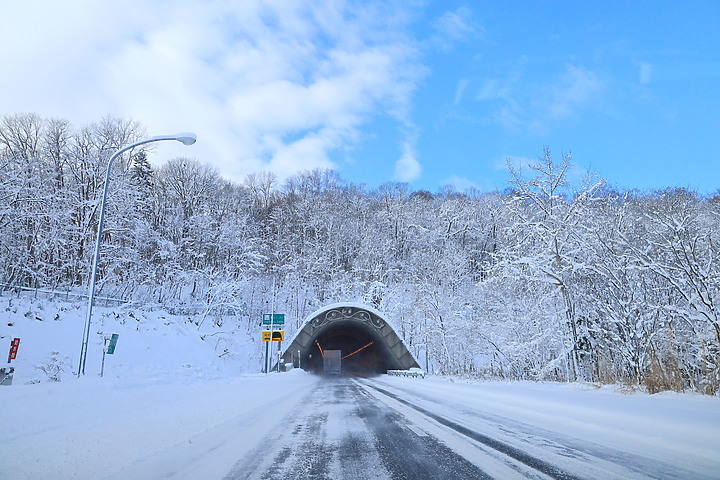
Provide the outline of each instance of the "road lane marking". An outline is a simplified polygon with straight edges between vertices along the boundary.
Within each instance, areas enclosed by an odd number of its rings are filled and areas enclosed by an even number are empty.
[[[404,426],[420,437],[426,437],[429,435],[428,434],[419,428],[413,425],[408,424]]]
[[[370,396],[403,416],[407,422],[405,426],[411,425],[423,431],[475,465],[492,478],[507,480],[519,480],[524,479],[547,480],[552,478],[537,471],[520,462],[515,461],[484,445],[448,427],[389,396],[383,394],[366,384],[355,381],[365,394]]]

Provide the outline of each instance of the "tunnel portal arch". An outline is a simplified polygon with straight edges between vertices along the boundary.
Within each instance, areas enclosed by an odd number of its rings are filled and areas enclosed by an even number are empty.
[[[411,368],[419,368],[419,364],[383,314],[372,308],[361,304],[349,303],[337,303],[322,308],[308,316],[293,338],[281,357],[285,364],[291,364],[309,371],[323,372],[323,350],[341,350],[343,358],[343,372],[348,373],[362,374],[369,373],[384,373],[388,370],[405,370]]]

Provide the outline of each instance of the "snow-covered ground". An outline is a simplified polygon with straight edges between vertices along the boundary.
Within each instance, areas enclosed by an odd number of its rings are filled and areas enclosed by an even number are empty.
[[[247,321],[226,317],[222,326],[215,325],[211,316],[201,322],[197,316],[173,315],[161,310],[146,311],[127,304],[114,307],[94,306],[85,373],[88,378],[100,375],[104,338],[115,333],[119,335],[114,355],[106,355],[104,373],[105,377],[127,380],[131,378],[176,375],[184,377],[199,376],[203,378],[257,372],[262,364],[260,338],[247,328]],[[72,302],[55,301],[42,295],[25,294],[20,296],[6,292],[0,298],[0,354],[5,360],[12,338],[21,338],[17,359],[11,363],[15,368],[14,384],[48,381],[49,375],[39,368],[60,368],[59,377],[61,381],[70,381],[76,372],[87,308],[85,301]]]
[[[0,479],[92,479],[109,477],[126,478],[161,478],[176,469],[183,470],[184,478],[220,478],[226,474],[241,455],[260,441],[266,429],[274,427],[298,399],[293,392],[301,392],[317,379],[300,371],[294,374],[253,375],[240,378],[207,379],[194,377],[149,377],[134,380],[96,379],[6,387],[0,393],[3,416],[3,427],[0,432]],[[204,475],[193,475],[192,465],[201,459]],[[130,473],[140,469],[144,476],[127,475],[126,468]]]
[[[510,444],[514,444],[539,458],[547,455],[546,444],[556,441],[593,456],[614,455],[618,452],[631,462],[633,457],[647,464],[647,474],[652,478],[683,478],[672,475],[672,468],[694,473],[693,478],[720,478],[720,398],[699,395],[668,392],[653,395],[612,386],[601,387],[576,383],[498,382],[478,382],[448,378],[429,378],[422,380],[384,376],[373,382],[393,392],[399,392],[422,408],[435,412],[466,427]],[[670,467],[663,476],[664,465]],[[599,478],[590,474],[587,478]]]
[[[5,356],[12,337],[21,337],[14,385],[0,387],[0,480],[13,479],[188,478],[222,478],[242,456],[253,451],[321,380],[301,371],[265,375],[256,373],[258,345],[243,331],[227,327],[214,327],[221,335],[208,330],[199,333],[195,324],[160,313],[132,313],[118,309],[99,309],[86,376],[78,380],[68,367],[59,382],[49,382],[38,366],[54,351],[73,368],[82,332],[84,306],[0,297],[0,353]],[[497,416],[558,435],[567,436],[700,472],[707,478],[720,478],[720,398],[691,394],[626,392],[616,387],[595,388],[589,385],[516,382],[469,382],[456,379],[408,379],[382,376],[375,383],[394,392],[412,392],[426,408],[440,400],[449,418],[457,412],[479,412],[485,424]],[[120,333],[115,355],[106,357],[106,377],[98,377],[102,334]],[[219,358],[228,345],[237,349]],[[222,337],[223,346],[216,344],[216,337]]]
[[[0,479],[11,479],[180,478],[222,478],[239,459],[261,444],[268,432],[275,430],[320,379],[297,370],[289,373],[212,379],[151,377],[135,380],[97,379],[7,387],[0,392],[4,423],[0,433]],[[442,379],[406,379],[382,376],[378,381],[384,386],[445,399],[450,417],[453,409],[503,416],[544,431],[553,432],[663,462],[712,478],[720,469],[720,399],[695,395],[622,393],[610,388],[596,389],[581,385],[488,382],[481,384],[465,384]]]
[[[162,311],[143,311],[129,306],[95,307],[85,376],[79,379],[75,376],[86,313],[86,303],[55,301],[42,296],[6,294],[0,297],[0,353],[5,363],[11,340],[20,337],[18,356],[11,364],[15,369],[13,385],[0,387],[0,409],[3,427],[0,431],[0,479],[101,478],[134,461],[162,451],[180,441],[188,442],[193,436],[212,427],[283,396],[291,377],[253,376],[260,367],[260,343],[245,326],[230,322],[217,327],[209,317],[199,328],[188,316],[171,315]],[[103,379],[99,377],[104,337],[119,334],[115,354],[106,356]],[[299,384],[311,383],[310,378],[296,377]],[[54,376],[61,381],[49,381]]]

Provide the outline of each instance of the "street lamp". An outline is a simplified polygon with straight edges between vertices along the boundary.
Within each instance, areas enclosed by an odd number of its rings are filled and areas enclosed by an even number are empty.
[[[108,191],[109,178],[113,162],[118,156],[127,151],[138,146],[154,142],[170,140],[178,141],[185,145],[191,145],[196,142],[197,136],[193,133],[181,133],[174,135],[164,135],[151,137],[128,145],[118,150],[110,157],[104,182],[104,186],[97,232],[96,242],[92,266],[90,281],[88,307],[82,342],[77,376],[84,375],[85,371],[92,313],[95,293],[96,274],[100,252],[102,232],[103,228],[106,202]]]

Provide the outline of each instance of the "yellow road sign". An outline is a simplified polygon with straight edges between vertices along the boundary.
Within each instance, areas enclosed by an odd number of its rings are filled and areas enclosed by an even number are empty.
[[[284,331],[263,331],[262,334],[262,341],[284,341]]]

